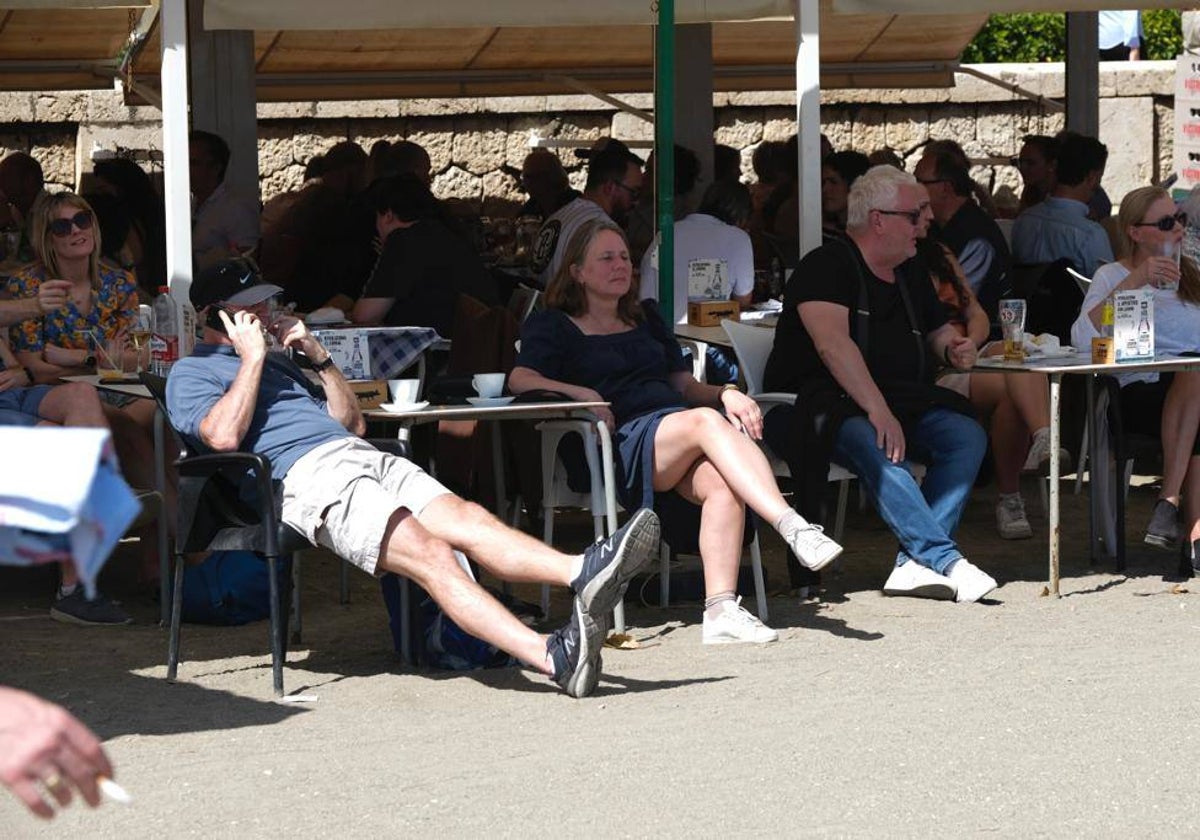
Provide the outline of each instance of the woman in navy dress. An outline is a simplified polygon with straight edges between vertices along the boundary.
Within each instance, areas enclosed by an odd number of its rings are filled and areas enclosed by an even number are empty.
[[[605,218],[584,224],[571,239],[561,269],[546,288],[546,310],[528,319],[522,330],[521,351],[508,383],[514,394],[539,388],[560,392],[580,401],[608,401],[612,409],[597,412],[616,432],[618,497],[627,510],[653,505],[654,494],[670,491],[701,507],[699,542],[705,577],[706,600],[703,627],[704,643],[772,642],[778,635],[740,607],[736,592],[746,507],[774,525],[804,565],[818,570],[839,555],[842,548],[798,515],[780,495],[768,462],[754,442],[762,437],[762,417],[756,403],[731,385],[713,386],[698,383],[652,302],[639,303],[626,241],[621,229]]]

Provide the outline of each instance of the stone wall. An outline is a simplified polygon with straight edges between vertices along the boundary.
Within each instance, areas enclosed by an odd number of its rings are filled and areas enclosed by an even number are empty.
[[[584,145],[607,133],[627,139],[652,139],[650,124],[582,95],[438,100],[274,103],[259,105],[259,172],[263,200],[298,186],[308,158],[349,137],[367,148],[377,139],[412,139],[431,153],[437,195],[463,199],[495,212],[499,203],[522,200],[514,175],[529,147],[530,135],[578,140]],[[977,167],[974,175],[995,190],[1020,188],[1014,167],[999,162],[1015,154],[1025,133],[1052,133],[1062,128],[1064,115],[961,72],[954,88],[918,90],[829,90],[822,93],[822,128],[836,147],[871,151],[887,145],[911,161],[929,138],[958,139],[973,157],[998,161]],[[125,106],[118,91],[52,94],[0,93],[0,146],[29,150],[43,162],[52,184],[71,185],[95,148],[160,149],[159,113],[154,108]],[[1111,150],[1105,185],[1116,202],[1128,189],[1170,174],[1173,124],[1173,61],[1101,65],[1101,138]],[[716,94],[716,140],[742,150],[743,170],[750,179],[750,156],[762,140],[782,140],[794,132],[794,94],[782,92]],[[1063,98],[1062,65],[981,65],[978,69],[1047,97]],[[568,152],[561,152],[576,185],[583,181],[582,165]],[[638,108],[652,109],[650,96],[636,93],[622,98]]]

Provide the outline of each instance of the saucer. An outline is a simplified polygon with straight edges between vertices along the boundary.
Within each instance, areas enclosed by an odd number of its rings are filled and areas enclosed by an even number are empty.
[[[429,405],[429,400],[416,402],[406,403],[384,403],[380,404],[379,408],[387,413],[398,414],[418,411],[425,408]]]
[[[469,404],[475,407],[498,407],[510,404],[515,398],[515,396],[502,396],[500,397],[467,397],[466,399]]]

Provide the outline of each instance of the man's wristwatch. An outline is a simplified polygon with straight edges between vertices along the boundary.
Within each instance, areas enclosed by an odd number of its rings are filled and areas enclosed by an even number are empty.
[[[97,364],[97,357],[93,354],[88,354],[83,361],[82,366],[87,367],[95,368]]]
[[[314,371],[320,373],[334,367],[335,363],[332,354],[328,354],[325,360],[318,363],[313,363],[312,367]]]

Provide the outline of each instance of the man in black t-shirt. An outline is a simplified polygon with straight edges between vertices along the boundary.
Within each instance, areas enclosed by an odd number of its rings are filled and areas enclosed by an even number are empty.
[[[846,241],[831,241],[805,256],[785,289],[784,304],[764,378],[766,390],[799,393],[790,438],[781,448],[802,484],[824,481],[829,459],[855,472],[901,543],[896,566],[883,587],[884,594],[976,601],[996,587],[995,580],[966,560],[952,538],[986,448],[986,436],[958,395],[932,384],[934,357],[965,371],[977,358],[974,344],[946,323],[926,271],[913,259],[918,225],[931,212],[914,177],[888,166],[876,166],[857,180],[850,190]],[[923,485],[918,486],[904,461],[912,449],[928,467]]]

